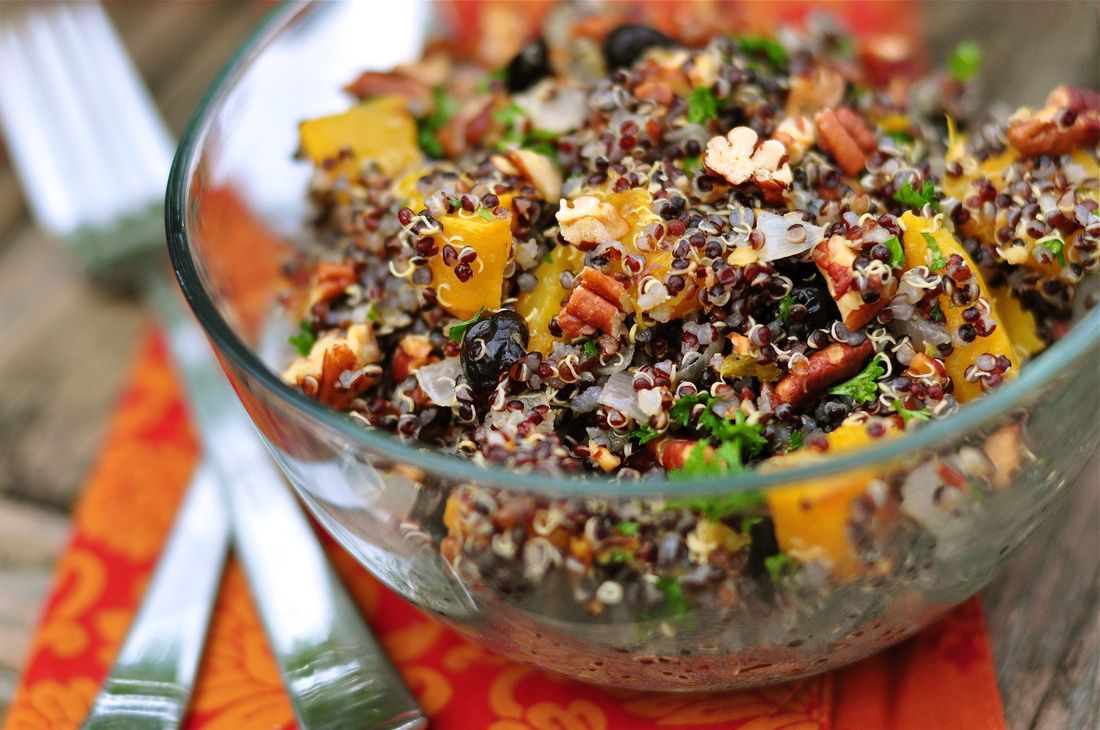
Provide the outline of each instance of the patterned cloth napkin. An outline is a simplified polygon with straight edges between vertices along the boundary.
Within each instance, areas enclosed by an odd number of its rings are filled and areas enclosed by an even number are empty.
[[[715,730],[941,729],[1002,730],[1004,723],[982,611],[977,599],[960,606],[934,626],[897,647],[855,665],[822,676],[782,685],[732,693],[651,694],[603,689],[563,679],[495,656],[424,614],[382,586],[329,540],[329,554],[365,615],[438,730],[584,730],[668,728]],[[142,596],[196,461],[197,447],[161,338],[151,332],[142,346],[130,380],[111,423],[105,447],[76,511],[74,536],[62,560],[6,726],[8,730],[67,730],[79,725],[114,658]],[[225,577],[186,727],[209,729],[293,728],[294,717],[240,570],[231,562]]]

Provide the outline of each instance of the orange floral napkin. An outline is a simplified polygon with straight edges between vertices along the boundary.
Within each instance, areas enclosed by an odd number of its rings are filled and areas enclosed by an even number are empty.
[[[978,600],[969,601],[920,635],[880,655],[823,676],[777,686],[731,693],[655,694],[606,690],[549,675],[491,654],[389,592],[327,539],[330,555],[366,617],[438,729],[573,730],[696,728],[700,730],[957,729],[1001,730],[1004,725],[986,629]],[[6,726],[8,730],[66,730],[79,725],[112,662],[139,603],[195,463],[198,450],[161,339],[148,336],[111,425],[106,444],[76,512],[74,537],[62,560]],[[231,562],[223,584],[186,727],[207,729],[293,728],[293,715],[241,572]]]

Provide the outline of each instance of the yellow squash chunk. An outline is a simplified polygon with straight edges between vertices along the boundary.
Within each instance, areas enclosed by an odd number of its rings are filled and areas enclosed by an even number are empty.
[[[900,218],[905,230],[903,244],[905,251],[907,269],[929,264],[933,256],[922,233],[928,233],[936,243],[942,256],[947,259],[954,254],[959,254],[978,282],[980,294],[990,305],[990,315],[997,326],[991,334],[955,348],[945,359],[945,367],[954,384],[954,395],[961,402],[967,402],[983,393],[980,383],[966,381],[965,371],[983,352],[996,356],[1005,355],[1013,364],[1005,377],[1016,377],[1020,368],[1020,361],[1009,338],[1008,330],[996,309],[996,303],[992,293],[974,262],[950,231],[941,225],[934,230],[933,222],[908,211]],[[963,315],[964,308],[954,305],[949,294],[945,293],[938,298],[944,317],[944,324],[949,334],[955,333],[965,322]]]
[[[441,306],[453,315],[462,319],[468,319],[481,310],[492,311],[500,308],[505,269],[512,252],[511,215],[510,210],[503,218],[491,217],[487,219],[479,215],[482,210],[473,214],[464,212],[439,216],[443,231],[434,237],[439,251],[429,259],[429,267],[432,273],[432,287]],[[443,246],[450,244],[458,254],[467,245],[478,253],[471,266],[474,275],[464,283],[455,275],[453,266],[448,266],[443,260]]]
[[[1009,339],[1019,360],[1023,362],[1037,355],[1046,347],[1046,343],[1039,337],[1037,324],[1033,313],[1023,308],[1020,302],[1006,286],[993,289],[996,310],[999,313]]]
[[[386,175],[393,176],[422,161],[422,154],[417,143],[416,124],[408,110],[406,100],[400,97],[377,97],[358,105],[343,113],[302,122],[300,126],[300,148],[302,153],[317,165],[336,158],[345,150],[350,150],[355,163],[367,159],[375,161]]]
[[[802,560],[819,559],[829,562],[834,578],[847,581],[860,573],[861,567],[847,534],[847,525],[851,515],[853,501],[862,495],[876,474],[875,470],[866,469],[821,478],[811,482],[794,484],[769,490],[765,498],[774,523],[777,542],[780,550]],[[830,454],[863,447],[875,440],[868,434],[865,423],[846,422],[827,435]],[[772,461],[784,463],[808,462],[821,457],[813,451],[801,451]],[[892,421],[882,421],[887,427],[886,439],[901,432]]]
[[[526,320],[530,336],[528,349],[548,355],[556,338],[550,334],[549,327],[551,319],[561,311],[561,302],[570,292],[560,285],[561,274],[567,271],[577,273],[583,266],[583,252],[571,246],[558,245],[548,255],[548,259],[540,263],[532,273],[538,281],[533,291],[522,293],[518,298],[516,306],[517,310]]]

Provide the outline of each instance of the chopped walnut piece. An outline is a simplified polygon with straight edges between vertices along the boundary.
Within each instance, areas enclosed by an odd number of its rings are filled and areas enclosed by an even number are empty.
[[[1060,85],[1051,92],[1046,101],[1046,107],[1067,108],[1078,114],[1089,111],[1100,111],[1100,94],[1096,90]]]
[[[621,334],[623,320],[626,309],[626,290],[622,283],[595,269],[585,267],[576,278],[572,292],[557,320],[564,336],[568,339],[591,335],[599,330],[617,337]]]
[[[351,325],[343,336],[335,332],[327,333],[315,342],[308,356],[297,358],[282,375],[283,381],[298,388],[323,403],[339,410],[346,410],[351,400],[367,389],[381,373],[376,364],[381,358],[371,323]]]
[[[787,151],[782,142],[770,138],[759,145],[757,132],[748,127],[734,127],[724,136],[713,137],[707,143],[704,161],[705,167],[711,172],[724,178],[732,185],[741,185],[751,179],[766,192],[780,192],[790,186],[792,179],[791,167],[786,163]]]
[[[835,110],[829,109],[817,113],[814,118],[818,134],[818,145],[833,157],[847,175],[856,175],[866,167],[866,155],[874,151],[877,146],[873,133],[858,115],[845,107],[841,107]]]
[[[365,71],[350,84],[344,90],[361,99],[377,96],[401,96],[408,100],[417,113],[424,113],[430,111],[433,105],[430,87],[419,79],[397,71],[385,72]]]
[[[568,242],[584,250],[592,248],[595,244],[617,240],[626,235],[630,229],[629,223],[614,206],[594,196],[581,196],[571,201],[562,200],[556,216],[562,237]]]
[[[771,138],[782,143],[788,152],[790,163],[795,164],[799,163],[810,148],[815,144],[816,136],[816,130],[814,125],[808,117],[801,115],[785,117],[777,127]]]
[[[1032,114],[1024,116],[1011,122],[1006,131],[1006,136],[1010,144],[1025,157],[1035,157],[1045,155],[1056,156],[1068,153],[1078,148],[1094,147],[1100,140],[1100,111],[1086,109],[1079,113],[1068,107],[1055,107],[1051,106]],[[1065,94],[1052,94],[1052,96],[1069,96]],[[1067,98],[1067,103],[1073,103],[1072,99]],[[1079,99],[1078,103],[1087,103]]]
[[[1011,424],[1002,427],[988,436],[985,442],[983,450],[993,466],[993,473],[991,477],[991,483],[997,490],[1004,490],[1011,486],[1014,478],[1023,464],[1026,454],[1026,449],[1022,442],[1022,430],[1020,424]]]
[[[790,372],[775,385],[775,394],[780,403],[786,403],[798,408],[809,403],[831,386],[852,377],[858,373],[874,353],[874,347],[869,339],[865,339],[859,346],[852,346],[845,343],[833,343],[811,354],[808,359],[808,366],[803,373]]]
[[[511,149],[506,153],[508,161],[525,179],[531,182],[539,196],[545,200],[552,201],[560,198],[562,183],[561,175],[554,163],[547,156],[525,149]]]
[[[892,277],[886,284],[878,299],[872,302],[865,302],[860,292],[853,288],[855,253],[847,244],[847,240],[841,236],[834,235],[813,248],[813,259],[826,281],[829,292],[837,305],[845,325],[852,331],[860,329],[873,319],[892,297],[897,287],[898,282],[896,277]]]
[[[610,473],[617,469],[621,462],[621,458],[613,453],[605,446],[590,440],[588,444],[589,454],[589,458],[606,473]]]

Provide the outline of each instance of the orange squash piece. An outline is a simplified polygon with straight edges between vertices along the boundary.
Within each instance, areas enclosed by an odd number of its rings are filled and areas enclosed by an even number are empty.
[[[549,327],[551,319],[561,311],[561,302],[570,292],[559,284],[561,276],[566,271],[577,273],[583,266],[583,253],[572,246],[558,245],[548,254],[548,258],[540,263],[532,273],[538,281],[533,291],[522,293],[517,300],[516,309],[526,320],[529,332],[529,349],[548,356],[556,339],[550,334]]]
[[[328,160],[339,160],[344,151],[351,151],[351,166],[346,169],[340,164],[339,169],[351,174],[357,171],[359,162],[370,159],[376,162],[384,173],[391,177],[421,162],[423,158],[417,142],[415,121],[407,108],[407,102],[403,97],[384,96],[371,99],[342,113],[308,120],[300,124],[300,151],[316,165],[320,166]]]
[[[824,477],[815,481],[794,484],[769,490],[765,497],[774,525],[779,549],[798,559],[821,559],[830,563],[832,575],[839,580],[849,580],[857,576],[862,569],[847,535],[847,525],[851,515],[853,501],[863,495],[876,473],[872,468]],[[865,423],[846,422],[827,435],[830,454],[860,448],[875,441],[868,433]],[[804,451],[772,460],[781,463],[808,462],[821,457],[816,452]],[[883,421],[887,426],[886,438],[896,435],[900,430],[893,421]]]
[[[959,254],[977,280],[980,294],[990,305],[990,315],[997,326],[991,334],[955,348],[944,360],[945,367],[954,384],[954,395],[961,402],[967,402],[983,393],[980,383],[966,381],[965,370],[983,353],[1007,356],[1013,367],[1006,373],[1006,377],[1016,377],[1020,368],[1020,362],[1003,320],[997,311],[995,298],[976,265],[964,248],[943,225],[936,227],[932,221],[908,211],[900,218],[905,230],[903,238],[907,269],[926,264],[933,258],[923,234],[928,233],[936,243],[943,257],[948,259],[954,254]],[[954,305],[949,294],[945,293],[938,298],[948,332],[953,333],[966,322],[963,317],[964,308]]]
[[[432,273],[432,287],[441,306],[459,319],[468,319],[481,310],[492,311],[500,308],[505,270],[512,253],[511,214],[510,210],[505,216],[484,218],[478,213],[459,212],[440,216],[439,221],[444,231],[434,237],[439,251],[429,259],[429,267]],[[477,251],[477,258],[472,262],[473,276],[464,282],[457,277],[452,266],[448,266],[443,257],[444,245],[451,245],[457,254],[467,245]]]

